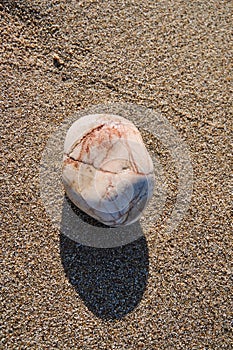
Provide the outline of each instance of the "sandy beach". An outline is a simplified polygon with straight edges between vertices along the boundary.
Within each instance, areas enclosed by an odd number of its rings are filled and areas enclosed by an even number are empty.
[[[0,98],[2,153],[1,172],[2,182],[1,205],[2,240],[1,251],[1,324],[1,349],[128,350],[193,350],[232,349],[232,234],[230,193],[232,108],[232,1],[195,1],[177,0],[152,1],[58,0],[0,0],[0,48]],[[167,185],[167,199],[159,219],[153,218],[153,213],[145,214],[144,235],[131,243],[118,247],[106,249],[79,244],[66,236],[54,226],[42,200],[39,177],[42,155],[49,138],[64,121],[78,112],[95,106],[115,103],[133,104],[160,113],[176,131],[188,146],[193,170],[193,190],[190,206],[178,226],[169,234],[164,231],[165,222],[171,214],[177,194],[178,174],[168,149],[151,134],[141,130],[148,151],[155,152],[163,169]]]

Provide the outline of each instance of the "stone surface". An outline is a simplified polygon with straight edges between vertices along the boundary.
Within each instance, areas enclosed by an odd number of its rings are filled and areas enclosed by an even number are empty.
[[[65,189],[68,196],[75,205],[88,214],[104,224],[110,226],[128,225],[139,219],[153,193],[154,181],[153,163],[138,130],[131,122],[120,116],[101,114],[84,116],[77,120],[68,131],[65,141],[64,149],[63,170],[63,180]]]

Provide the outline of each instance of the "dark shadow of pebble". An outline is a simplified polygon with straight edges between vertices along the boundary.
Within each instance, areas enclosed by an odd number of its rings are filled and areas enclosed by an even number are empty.
[[[113,248],[95,248],[81,245],[62,234],[60,236],[60,251],[61,259],[66,275],[73,286],[88,309],[101,319],[109,320],[120,319],[132,311],[138,304],[142,298],[147,283],[149,263],[147,243],[144,236],[133,242],[124,246]]]

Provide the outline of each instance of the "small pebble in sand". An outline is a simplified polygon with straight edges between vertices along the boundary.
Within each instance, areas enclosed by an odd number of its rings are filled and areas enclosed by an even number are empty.
[[[53,62],[55,67],[58,68],[62,67],[64,65],[64,61],[62,60],[58,54],[54,54],[53,57]]]

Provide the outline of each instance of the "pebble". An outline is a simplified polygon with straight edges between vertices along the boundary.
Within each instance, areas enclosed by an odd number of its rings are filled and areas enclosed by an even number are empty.
[[[139,219],[153,194],[154,182],[154,178],[153,163],[141,137],[140,133],[134,124],[128,120],[119,116],[103,114],[88,115],[77,120],[70,128],[66,136],[64,148],[63,171],[63,180],[66,193],[69,198],[76,206],[89,215],[106,225],[113,227],[131,224]]]

